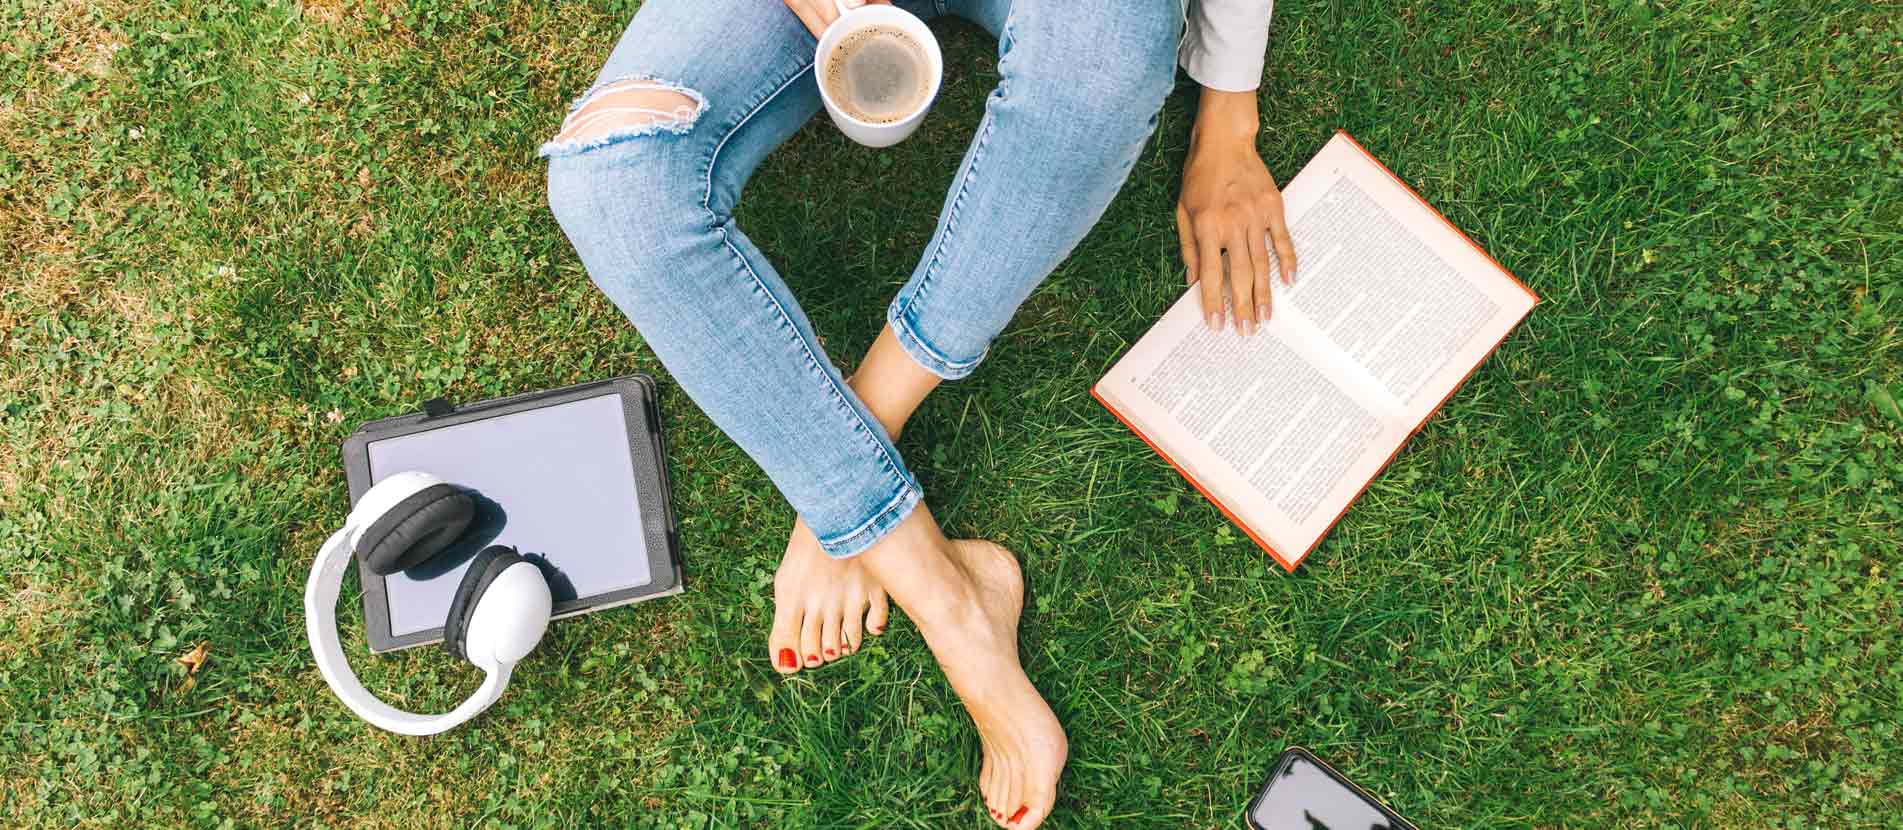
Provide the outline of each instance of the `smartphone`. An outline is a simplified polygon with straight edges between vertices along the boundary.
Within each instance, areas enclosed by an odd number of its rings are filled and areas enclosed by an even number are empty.
[[[1251,801],[1246,814],[1248,825],[1255,830],[1418,830],[1413,825],[1303,748],[1293,746],[1280,756],[1259,794]]]

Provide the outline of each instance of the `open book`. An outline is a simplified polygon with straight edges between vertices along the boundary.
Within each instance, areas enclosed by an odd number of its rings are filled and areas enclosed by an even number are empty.
[[[1286,216],[1299,263],[1293,286],[1274,278],[1272,319],[1253,337],[1206,328],[1196,287],[1190,288],[1093,389],[1093,395],[1160,453],[1285,568],[1292,571],[1407,440],[1531,309],[1538,298],[1343,132],[1337,133],[1283,191]]]

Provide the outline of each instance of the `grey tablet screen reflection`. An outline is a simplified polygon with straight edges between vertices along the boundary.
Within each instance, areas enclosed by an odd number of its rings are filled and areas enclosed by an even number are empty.
[[[642,586],[652,581],[629,448],[628,422],[620,394],[611,394],[370,442],[367,446],[372,483],[404,470],[420,470],[476,492],[479,513],[466,542],[425,564],[385,579],[391,633],[398,637],[441,627],[469,559],[489,544],[511,545],[528,557],[543,556],[556,574],[552,582],[556,602]]]

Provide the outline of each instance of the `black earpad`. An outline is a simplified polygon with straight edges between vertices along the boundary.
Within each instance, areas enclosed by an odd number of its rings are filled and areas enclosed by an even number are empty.
[[[493,545],[480,552],[470,563],[455,593],[444,625],[443,644],[446,651],[460,659],[467,659],[464,639],[469,621],[482,595],[498,575],[509,566],[526,560],[513,548],[501,545]]]
[[[363,565],[376,575],[387,575],[408,569],[433,557],[461,537],[475,516],[475,503],[468,493],[451,485],[438,483],[425,488],[399,502],[376,519],[358,540],[357,549],[363,558]]]

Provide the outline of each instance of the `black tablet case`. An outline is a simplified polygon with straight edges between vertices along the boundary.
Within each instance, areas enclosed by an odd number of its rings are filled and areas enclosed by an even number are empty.
[[[612,391],[620,394],[630,439],[629,456],[632,464],[651,578],[647,585],[555,603],[554,619],[682,592],[682,572],[677,528],[666,464],[666,442],[661,428],[655,382],[648,375],[638,374],[540,392],[533,392],[457,406],[439,399],[425,403],[421,412],[365,423],[343,443],[342,451],[352,506],[372,485],[368,445],[376,441],[598,397]],[[357,568],[362,587],[367,639],[374,653],[440,642],[442,627],[402,635],[393,635],[383,577]]]

